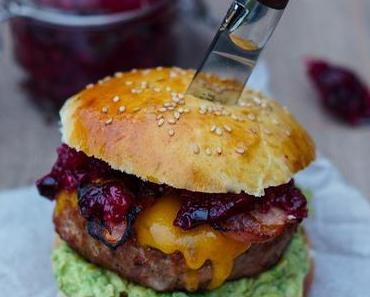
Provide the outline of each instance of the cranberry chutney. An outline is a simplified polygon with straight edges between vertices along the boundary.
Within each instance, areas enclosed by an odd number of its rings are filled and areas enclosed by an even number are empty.
[[[176,50],[174,46],[174,26],[177,21],[177,1],[161,0],[127,0],[123,1],[111,0],[33,0],[32,3],[41,10],[50,10],[57,11],[61,19],[65,16],[71,14],[80,16],[82,24],[86,15],[101,15],[108,20],[113,14],[124,13],[135,16],[129,20],[107,25],[91,27],[83,26],[76,27],[59,25],[22,18],[12,19],[10,25],[12,33],[15,61],[22,67],[24,75],[21,82],[22,86],[37,105],[47,109],[58,110],[67,98],[71,96],[89,83],[112,73],[126,69],[151,67],[159,65],[171,65],[175,62]],[[156,9],[158,4],[161,9]]]
[[[164,185],[159,185],[143,181],[137,177],[114,170],[106,163],[100,160],[90,157],[63,144],[58,150],[58,158],[50,173],[36,182],[40,194],[52,200],[57,199],[59,192],[77,192],[80,213],[88,222],[87,227],[91,236],[114,248],[124,243],[131,235],[133,223],[142,210],[154,204],[156,200],[169,195],[176,197],[181,201],[181,207],[174,222],[175,226],[188,230],[203,224],[208,224],[227,235],[243,240],[246,236],[240,233],[248,232],[248,239],[265,240],[280,230],[275,225],[266,227],[267,224],[256,221],[253,217],[267,217],[277,213],[294,222],[299,222],[308,215],[307,202],[300,190],[295,187],[293,179],[287,184],[267,189],[263,197],[254,197],[245,193],[237,194],[228,193],[222,194],[214,194],[194,192],[174,188]]]

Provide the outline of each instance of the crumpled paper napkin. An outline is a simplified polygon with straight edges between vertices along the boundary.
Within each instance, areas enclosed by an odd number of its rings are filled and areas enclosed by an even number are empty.
[[[312,204],[313,210],[305,224],[312,243],[312,253],[315,259],[315,277],[311,293],[311,297],[370,297],[370,204],[357,190],[348,185],[332,164],[321,156],[311,167],[298,175],[296,179],[300,186],[311,191],[313,195]],[[52,273],[50,259],[53,237],[53,228],[51,220],[53,204],[45,199],[40,197],[33,187],[0,193],[0,296],[13,297],[56,297],[56,288]]]

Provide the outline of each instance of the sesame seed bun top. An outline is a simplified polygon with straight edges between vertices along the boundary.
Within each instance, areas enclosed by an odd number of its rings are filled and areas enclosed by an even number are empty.
[[[290,113],[277,102],[258,92],[246,89],[238,106],[225,106],[183,95],[195,72],[175,68],[160,68],[119,73],[113,78],[106,78],[94,85],[87,86],[85,90],[68,100],[61,111],[63,142],[76,149],[106,162],[113,168],[155,183],[168,185],[177,188],[210,193],[243,192],[260,197],[266,188],[287,183],[295,173],[305,168],[315,157],[315,149],[311,138]],[[220,91],[232,91],[232,83],[210,76],[209,83],[216,84]]]

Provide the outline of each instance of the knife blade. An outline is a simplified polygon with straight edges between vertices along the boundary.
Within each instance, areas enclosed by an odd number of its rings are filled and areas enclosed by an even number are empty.
[[[197,71],[187,91],[188,94],[207,100],[217,102],[224,104],[236,104],[238,101],[248,80],[254,69],[260,54],[269,40],[279,21],[289,0],[234,0],[211,44],[203,61]],[[221,78],[222,81],[227,81],[227,84],[214,84],[214,77]]]

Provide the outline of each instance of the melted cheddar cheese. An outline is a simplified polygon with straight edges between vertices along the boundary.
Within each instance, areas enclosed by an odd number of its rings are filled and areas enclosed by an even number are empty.
[[[219,232],[215,230],[209,225],[202,225],[186,232],[173,224],[180,206],[179,200],[169,197],[165,197],[160,199],[151,207],[145,210],[139,216],[135,224],[135,229],[139,243],[142,245],[157,249],[166,254],[172,254],[176,252],[181,252],[189,269],[185,279],[188,291],[194,291],[198,289],[198,275],[197,271],[208,261],[212,262],[213,276],[208,288],[213,289],[222,285],[232,272],[234,259],[246,251],[251,244],[238,242],[225,237]]]

